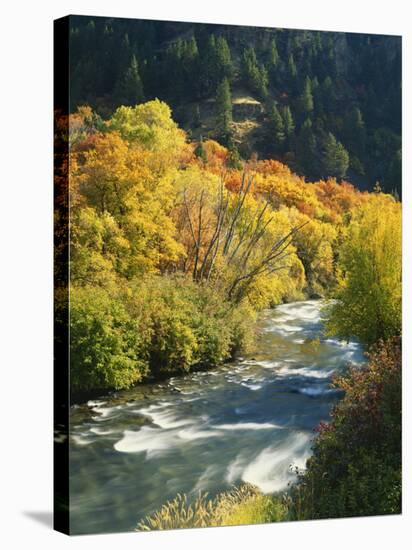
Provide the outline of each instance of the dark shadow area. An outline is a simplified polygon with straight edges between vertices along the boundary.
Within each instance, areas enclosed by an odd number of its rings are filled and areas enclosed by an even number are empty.
[[[26,517],[30,518],[38,523],[43,525],[51,529],[53,528],[53,513],[50,511],[24,511],[23,513]]]

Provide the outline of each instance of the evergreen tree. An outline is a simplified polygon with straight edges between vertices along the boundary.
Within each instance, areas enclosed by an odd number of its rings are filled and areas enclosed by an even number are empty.
[[[316,116],[322,116],[324,112],[323,103],[323,94],[322,87],[319,83],[319,79],[315,76],[312,80],[311,84],[312,88],[312,93],[314,104],[314,109]]]
[[[287,106],[283,108],[282,114],[285,132],[287,139],[289,148],[290,147],[291,147],[294,135],[295,126],[293,118],[290,107],[288,106]]]
[[[124,105],[133,106],[144,101],[143,85],[140,76],[136,57],[133,54],[130,65],[122,79],[118,83],[115,93],[119,104]]]
[[[216,90],[216,42],[214,34],[210,34],[207,39],[206,45],[201,56],[201,66],[199,78],[200,82],[200,89],[204,97]]]
[[[333,82],[331,77],[327,76],[324,80],[321,87],[322,99],[323,107],[331,113],[334,111],[336,102],[336,94]]]
[[[296,143],[296,156],[299,166],[299,167],[304,175],[310,177],[316,177],[318,170],[317,145],[315,136],[313,132],[311,119],[306,119],[301,128]]]
[[[190,40],[187,43],[186,51],[189,58],[193,59],[197,57],[199,55],[197,43],[195,36],[192,36]]]
[[[293,54],[291,52],[288,57],[288,62],[287,64],[288,68],[288,72],[289,82],[294,83],[297,77],[297,70]]]
[[[224,78],[231,79],[233,75],[233,69],[230,49],[225,37],[219,36],[216,41],[215,55],[216,59],[216,79],[219,81]]]
[[[234,141],[232,136],[230,135],[227,142],[227,146],[229,150],[229,154],[227,158],[226,164],[228,168],[232,169],[241,170],[242,168],[242,163],[239,151]]]
[[[285,127],[284,122],[275,104],[273,104],[270,110],[269,115],[271,132],[269,133],[273,136],[276,148],[278,151],[282,148],[286,138],[285,131]]]
[[[349,113],[344,122],[344,141],[351,153],[361,157],[364,155],[365,149],[366,136],[365,127],[361,111],[358,107],[354,107]]]
[[[301,113],[305,115],[309,115],[314,109],[314,104],[312,92],[312,84],[310,78],[307,76],[305,80],[303,90],[299,98],[299,105]]]
[[[275,38],[273,38],[270,44],[269,50],[269,54],[268,58],[269,66],[272,69],[277,67],[279,60],[279,55],[277,47]]]
[[[180,61],[182,66],[183,94],[187,99],[199,96],[199,83],[197,79],[193,79],[193,74],[197,74],[199,69],[199,54],[197,44],[195,37],[192,38],[184,42],[183,45]]]
[[[263,99],[267,97],[268,93],[268,82],[269,82],[267,70],[263,65],[258,64],[255,51],[253,47],[251,47],[244,50],[242,58],[242,67],[243,79],[245,83],[252,91],[257,93]]]
[[[268,72],[264,65],[261,65],[259,69],[258,90],[259,95],[264,99],[268,96],[268,89],[269,79]]]
[[[129,65],[131,58],[131,52],[130,41],[128,33],[125,33],[122,38],[118,54],[118,60],[117,67],[119,68],[119,72],[120,78],[123,76]]]
[[[230,124],[232,121],[232,105],[230,87],[228,79],[224,78],[218,86],[216,96],[216,109],[217,127],[220,137],[227,142],[231,132],[230,128]]]
[[[343,178],[346,174],[349,164],[349,155],[344,147],[335,137],[330,131],[324,139],[323,148],[322,164],[323,172],[323,176],[328,177],[332,177]]]
[[[268,69],[271,80],[275,85],[277,84],[279,79],[280,65],[280,59],[275,38],[273,38],[270,44],[267,56],[268,61],[267,62]]]
[[[199,128],[201,125],[201,119],[199,106],[197,103],[196,105],[193,112],[193,124],[195,128]]]
[[[386,178],[388,184],[384,186],[388,189],[392,189],[394,194],[395,198],[401,196],[402,184],[402,153],[399,149],[395,154],[389,166],[387,177]]]
[[[207,163],[207,154],[205,149],[204,146],[202,137],[201,137],[199,142],[196,147],[193,153],[205,163]]]

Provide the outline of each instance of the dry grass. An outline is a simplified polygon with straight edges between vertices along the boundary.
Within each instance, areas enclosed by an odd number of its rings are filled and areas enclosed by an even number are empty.
[[[209,498],[207,493],[201,494],[191,503],[186,494],[178,494],[176,498],[164,504],[158,511],[142,520],[137,527],[138,531],[162,530],[182,528],[192,528],[229,525],[254,524],[281,521],[286,516],[286,507],[275,497],[264,495],[255,487],[249,484],[245,484],[229,491],[221,493],[213,499]]]

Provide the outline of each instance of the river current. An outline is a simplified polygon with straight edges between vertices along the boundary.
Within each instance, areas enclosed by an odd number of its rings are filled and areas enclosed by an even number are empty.
[[[266,494],[284,490],[295,478],[294,467],[303,468],[310,453],[315,428],[321,421],[328,421],[332,405],[341,397],[340,392],[330,386],[331,377],[349,364],[359,364],[364,360],[361,346],[355,342],[345,342],[324,336],[321,315],[322,302],[313,300],[282,305],[262,313],[259,320],[258,351],[212,371],[195,372],[159,383],[141,386],[72,408],[70,438],[70,487],[71,531],[76,534],[134,530],[139,519],[156,510],[167,500],[182,492],[195,496],[202,490],[212,495],[242,482],[254,483]]]

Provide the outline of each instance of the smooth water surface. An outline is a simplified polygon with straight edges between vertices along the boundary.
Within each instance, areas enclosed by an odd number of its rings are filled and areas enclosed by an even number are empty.
[[[282,305],[262,313],[259,323],[258,352],[213,371],[193,373],[157,384],[146,385],[80,406],[73,406],[71,413],[70,488],[71,492],[71,526],[73,534],[134,530],[139,519],[157,509],[167,500],[182,491],[196,496],[201,489],[212,495],[242,481],[255,484],[264,492],[270,493],[285,489],[294,478],[293,467],[304,467],[314,435],[313,429],[321,420],[328,420],[331,406],[340,396],[338,391],[330,387],[331,376],[351,363],[362,363],[363,356],[360,344],[324,338],[320,312],[322,301],[307,301]]]

